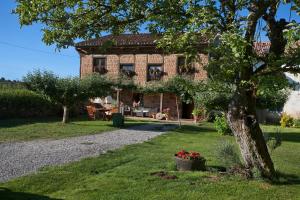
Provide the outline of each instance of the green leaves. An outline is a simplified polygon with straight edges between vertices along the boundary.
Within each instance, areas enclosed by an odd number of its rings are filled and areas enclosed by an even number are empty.
[[[289,88],[290,86],[288,81],[284,74],[280,73],[275,76],[263,76],[258,78],[257,83],[256,98],[257,96],[257,107],[264,109],[279,110],[282,108],[288,97],[290,93]]]
[[[91,97],[104,96],[108,95],[110,91],[111,93],[113,82],[103,76],[98,75],[94,75],[88,76],[82,79],[76,77],[60,78],[51,72],[45,71],[41,71],[37,70],[27,74],[23,79],[28,89],[37,92],[46,96],[54,102],[63,105],[72,106],[78,102],[83,101]]]

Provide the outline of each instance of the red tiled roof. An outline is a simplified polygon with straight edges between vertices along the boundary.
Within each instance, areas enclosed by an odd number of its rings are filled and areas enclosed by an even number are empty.
[[[159,39],[159,36],[148,33],[140,33],[138,34],[128,34],[112,35],[108,35],[101,37],[84,41],[75,44],[75,47],[94,47],[101,46],[108,42],[112,41],[114,46],[118,47],[119,46],[155,46],[156,44],[155,40]],[[257,51],[258,55],[263,55],[267,53],[268,53],[270,46],[270,42],[258,42],[254,43],[254,49]],[[202,43],[206,43],[205,41]]]
[[[269,42],[257,42],[255,43],[254,44],[254,48],[258,55],[264,55],[268,53],[270,48],[271,43]]]
[[[142,33],[138,34],[127,34],[113,35],[109,35],[98,38],[85,41],[77,43],[75,46],[78,47],[97,46],[101,46],[105,44],[107,42],[112,41],[114,42],[114,46],[151,46],[155,45],[155,40],[159,38],[160,37],[147,33]]]

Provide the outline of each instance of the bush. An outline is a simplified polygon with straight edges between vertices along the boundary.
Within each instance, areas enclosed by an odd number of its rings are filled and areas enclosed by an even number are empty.
[[[11,88],[3,89],[3,87],[0,91],[0,119],[11,118],[37,117],[42,116],[51,116],[55,115],[59,112],[59,108],[43,96],[35,93],[26,89]]]
[[[238,165],[241,165],[241,162],[238,151],[234,145],[235,144],[228,142],[230,141],[221,141],[219,145],[217,146],[216,151],[216,156],[224,166],[228,167],[227,168]]]
[[[293,122],[293,126],[296,127],[300,127],[300,119],[294,119]]]
[[[207,121],[210,122],[214,122],[217,116],[221,117],[223,115],[221,111],[213,110],[211,110],[207,115]]]
[[[281,117],[280,124],[282,125],[280,126],[284,128],[287,127],[292,127],[294,122],[292,117],[289,115],[285,113],[283,113]]]
[[[197,121],[204,120],[206,116],[206,112],[205,108],[194,108],[192,114],[193,115],[195,120]]]
[[[221,116],[216,116],[215,118],[214,125],[218,133],[222,134],[223,135],[233,135],[231,130],[228,124],[224,114]]]

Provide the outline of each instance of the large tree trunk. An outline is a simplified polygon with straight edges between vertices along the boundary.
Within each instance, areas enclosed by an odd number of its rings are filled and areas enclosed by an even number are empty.
[[[272,179],[275,175],[274,165],[269,154],[268,149],[258,122],[256,116],[255,107],[255,99],[253,96],[253,91],[240,90],[240,91],[236,93],[232,101],[229,106],[227,116],[228,121],[231,128],[236,138],[236,140],[239,145],[243,159],[244,159],[245,165],[248,169],[252,170],[254,167],[258,169],[263,177]]]
[[[62,123],[67,123],[69,120],[69,108],[67,106],[63,106],[63,118]]]

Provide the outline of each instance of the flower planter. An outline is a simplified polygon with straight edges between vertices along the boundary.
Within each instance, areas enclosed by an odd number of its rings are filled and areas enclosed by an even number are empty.
[[[198,170],[205,171],[206,169],[205,164],[206,160],[204,158],[198,159],[193,160],[180,158],[176,156],[175,157],[175,161],[177,169],[177,170],[182,171],[200,171]]]

